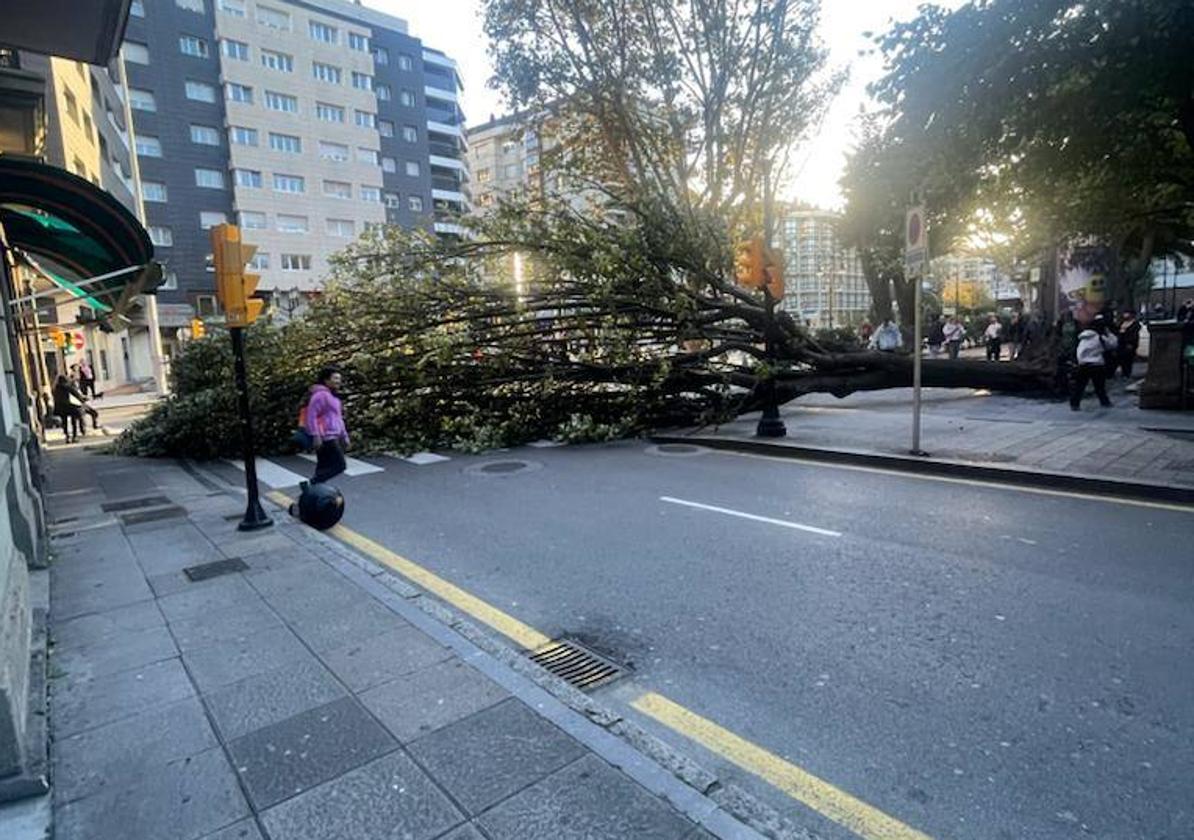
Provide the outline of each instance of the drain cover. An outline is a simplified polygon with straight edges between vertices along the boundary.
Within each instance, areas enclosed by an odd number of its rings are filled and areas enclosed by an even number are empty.
[[[227,574],[244,571],[248,571],[249,567],[239,558],[231,558],[192,566],[183,569],[184,574],[193,582],[201,581]]]
[[[467,474],[481,476],[507,476],[541,469],[541,464],[532,461],[513,459],[506,459],[472,465],[463,470]]]
[[[179,506],[174,505],[167,507],[142,511],[133,511],[121,514],[120,518],[125,525],[131,525],[185,516],[186,510]]]
[[[168,497],[160,496],[150,496],[105,503],[101,505],[101,509],[106,512],[116,512],[132,510],[138,508],[166,505],[170,504]]]
[[[528,654],[529,658],[556,676],[561,678],[573,686],[583,691],[589,691],[614,681],[625,673],[624,669],[576,642],[571,640],[561,639],[550,642],[539,649]]]

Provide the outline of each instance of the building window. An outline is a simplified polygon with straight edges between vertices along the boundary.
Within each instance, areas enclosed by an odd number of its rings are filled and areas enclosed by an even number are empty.
[[[262,188],[262,175],[260,171],[248,169],[234,169],[234,182],[238,187],[257,188]]]
[[[381,161],[381,165],[384,172],[389,173],[396,173],[397,170],[396,161],[393,157],[383,157]]]
[[[246,9],[244,0],[220,0],[219,5],[219,9],[233,17],[243,18],[246,17]]]
[[[224,171],[220,170],[204,168],[195,168],[195,180],[196,186],[215,189],[225,189]]]
[[[147,135],[137,135],[136,140],[136,151],[139,156],[148,157],[162,157],[162,146],[158,137]]]
[[[254,271],[267,270],[270,268],[270,257],[269,253],[263,252],[257,252],[247,265]]]
[[[150,63],[148,45],[136,42],[124,41],[122,48],[123,55],[126,62],[143,65],[147,65]]]
[[[421,170],[420,163],[416,161],[405,161],[405,175],[412,177],[419,177],[421,174]]]
[[[365,148],[357,148],[357,158],[358,162],[369,164],[375,166],[379,165],[378,152],[379,151]]]
[[[143,199],[148,202],[158,202],[163,203],[168,200],[168,193],[166,184],[161,182],[151,181],[142,181]]]
[[[313,62],[312,67],[313,76],[315,79],[335,84],[340,84],[342,77],[342,69],[333,65],[317,62]]]
[[[346,238],[352,238],[355,234],[355,223],[351,220],[329,218],[326,221],[326,231],[328,235]]]
[[[307,233],[309,229],[308,217],[300,215],[278,214],[276,218],[277,228],[278,231],[288,233]]]
[[[269,135],[270,148],[274,150],[288,153],[297,154],[301,153],[302,149],[301,139],[297,136],[275,133],[271,132]]]
[[[94,142],[93,135],[93,125],[89,114],[84,110],[82,114],[83,129],[89,143]]]
[[[358,127],[376,128],[376,115],[372,113],[358,110],[354,111],[355,123]]]
[[[290,254],[281,254],[281,269],[284,271],[309,271],[311,267],[311,257],[308,255]]]
[[[374,89],[377,97],[379,101],[388,101],[392,99],[392,90],[389,85],[383,84],[377,84]]]
[[[289,31],[291,27],[290,15],[288,13],[264,6],[257,5],[257,22],[268,27],[284,31]]]
[[[514,179],[520,177],[520,166],[517,162],[516,163],[508,164],[503,167],[503,177],[506,179]]]
[[[165,226],[149,226],[148,231],[151,241],[154,245],[164,247],[173,245],[172,228]]]
[[[367,203],[377,203],[381,201],[381,191],[379,187],[369,186],[362,185],[359,190],[360,199]]]
[[[398,193],[390,192],[385,192],[383,195],[383,204],[389,209],[399,209],[401,205],[400,195]]]
[[[309,33],[311,38],[317,41],[334,44],[338,42],[338,30],[334,27],[324,23],[313,20],[309,22]]]
[[[305,189],[304,177],[300,176],[274,173],[273,178],[273,188],[275,191],[288,193],[303,193]]]
[[[81,177],[86,178],[88,174],[85,165],[81,159],[77,157],[75,157],[72,163],[72,168],[75,173]]]
[[[145,17],[145,10],[143,0],[131,0],[129,16],[143,18]]]
[[[326,141],[320,141],[319,146],[319,152],[322,159],[342,162],[349,160],[349,146],[342,144],[334,143]]]
[[[478,183],[486,183],[492,180],[492,171],[488,168],[481,168],[477,170],[476,176]]]
[[[412,195],[408,197],[408,206],[410,211],[415,212],[422,212],[424,208],[423,198],[420,196]]]
[[[399,105],[406,107],[413,107],[415,104],[415,96],[414,92],[408,89],[402,89],[399,94]]]
[[[188,80],[185,84],[185,89],[186,97],[191,100],[212,103],[216,102],[216,90],[211,84]]]
[[[196,36],[184,34],[179,37],[179,49],[183,54],[202,58],[209,58],[209,53],[208,45],[206,41]]]
[[[141,89],[131,88],[129,89],[130,106],[135,110],[152,112],[157,111],[155,95],[150,91]]]
[[[253,104],[253,87],[230,82],[225,84],[226,92],[226,96],[229,101],[239,102],[249,104]]]
[[[79,118],[77,100],[74,94],[68,89],[64,91],[64,100],[66,112],[77,125],[79,122]]]
[[[216,317],[219,313],[219,308],[215,295],[196,295],[195,301],[196,313],[199,317]],[[214,270],[213,266],[207,270]],[[209,254],[208,259],[212,259]]]
[[[350,49],[365,52],[369,52],[369,40],[367,35],[349,31],[348,36],[348,42]]]
[[[266,229],[268,225],[266,213],[254,211],[240,211],[239,216],[240,226],[246,229]]]
[[[378,129],[380,136],[389,138],[394,136],[394,122],[387,120],[378,120]]]
[[[375,65],[380,66],[388,65],[389,61],[389,53],[384,47],[373,47],[372,52]]]
[[[407,54],[400,54],[397,60],[397,64],[400,71],[409,71],[413,69],[413,60],[411,56]]]
[[[247,43],[230,39],[221,39],[221,46],[222,54],[227,58],[244,61],[249,61],[249,46]]]
[[[224,212],[216,211],[200,211],[200,227],[205,230],[227,222],[227,217]]]
[[[216,146],[220,146],[220,133],[215,127],[209,126],[191,124],[190,129],[191,142],[199,144]]]
[[[293,72],[293,57],[287,54],[269,50],[261,49],[260,56],[262,65],[269,69],[289,73]]]
[[[363,90],[373,90],[373,77],[368,74],[356,71],[352,71],[352,88]]]
[[[347,182],[325,180],[323,183],[323,192],[325,196],[341,199],[351,199],[352,195],[351,185]]]
[[[258,130],[252,128],[237,126],[233,126],[230,130],[231,143],[238,145],[250,146],[254,147],[258,145]]]
[[[402,129],[402,138],[405,142],[412,143],[418,142],[418,129],[414,126],[408,125],[404,125]]]
[[[272,110],[289,113],[298,113],[299,110],[297,97],[273,91],[266,91],[265,96],[265,103],[266,107]]]
[[[329,122],[338,123],[345,123],[345,108],[325,103],[316,102],[316,115],[318,119]]]
[[[205,4],[204,0],[175,0],[175,4],[180,8],[201,14],[205,14]]]

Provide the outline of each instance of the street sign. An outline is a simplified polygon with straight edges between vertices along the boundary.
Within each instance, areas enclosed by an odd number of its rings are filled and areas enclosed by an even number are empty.
[[[906,276],[911,277],[923,275],[928,252],[927,225],[923,206],[913,206],[906,211],[904,264]]]
[[[82,333],[74,333],[73,338],[73,345],[75,349],[81,351],[84,347],[84,337]]]

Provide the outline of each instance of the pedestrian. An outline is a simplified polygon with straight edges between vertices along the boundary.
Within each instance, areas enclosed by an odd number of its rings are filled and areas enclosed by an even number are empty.
[[[902,347],[902,336],[898,327],[891,318],[887,318],[874,334],[871,340],[872,347],[883,352],[895,352]]]
[[[1003,327],[997,316],[993,314],[989,317],[989,322],[983,334],[986,341],[986,357],[987,361],[1000,361],[1003,332]]]
[[[320,371],[316,384],[312,387],[306,410],[307,431],[311,435],[313,448],[317,458],[316,469],[310,484],[324,483],[347,470],[344,451],[350,441],[343,418],[341,401],[337,395],[342,383],[342,374],[337,369],[329,367]]]
[[[942,347],[945,342],[944,317],[939,315],[934,317],[933,321],[928,333],[927,341],[931,357],[936,358],[941,354]]]
[[[1131,377],[1133,367],[1140,343],[1141,325],[1133,311],[1125,310],[1119,328],[1118,345],[1118,356],[1123,377],[1127,379]]]
[[[78,369],[79,373],[79,385],[81,393],[85,396],[96,397],[95,388],[95,378],[93,369],[85,358],[79,365]]]
[[[951,315],[943,330],[944,338],[950,359],[957,359],[965,336],[965,328],[958,319],[957,315]]]
[[[1175,318],[1177,322],[1184,323],[1194,318],[1194,298],[1188,298],[1177,309]]]
[[[1108,316],[1101,313],[1098,317],[1102,319],[1102,322],[1105,328],[1104,338],[1109,337],[1116,341],[1117,348],[1112,352],[1105,353],[1105,365],[1107,382],[1115,378],[1116,371],[1119,367],[1120,357],[1119,358],[1118,343],[1119,335],[1114,315]]]
[[[86,401],[66,375],[61,374],[57,377],[53,390],[53,405],[54,413],[62,424],[65,442],[76,442],[81,433],[86,434],[82,427],[82,407]]]
[[[1079,333],[1076,354],[1077,366],[1073,388],[1071,392],[1070,403],[1072,411],[1078,411],[1088,382],[1093,383],[1096,395],[1102,407],[1110,407],[1111,403],[1106,393],[1106,360],[1108,356],[1114,357],[1117,347],[1117,339],[1110,331],[1102,316],[1098,315],[1093,320],[1090,327]]]
[[[1025,325],[1019,312],[1014,312],[1009,323],[1007,333],[1007,337],[1009,345],[1009,360],[1014,361],[1018,358],[1024,341],[1024,329]]]
[[[859,329],[859,337],[861,342],[864,347],[869,346],[870,344],[874,329],[869,320],[864,320]]]

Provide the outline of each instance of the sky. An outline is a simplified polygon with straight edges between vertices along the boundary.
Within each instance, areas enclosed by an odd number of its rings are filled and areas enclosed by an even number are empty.
[[[830,65],[850,68],[851,77],[814,135],[795,152],[793,179],[779,190],[783,198],[799,200],[829,209],[841,208],[838,181],[854,137],[854,126],[859,109],[867,102],[865,87],[883,73],[880,57],[859,55],[872,46],[862,33],[884,31],[892,20],[914,17],[919,0],[824,0],[822,4],[821,37],[830,49]],[[481,19],[481,0],[364,0],[365,4],[408,20],[410,32],[429,46],[442,50],[457,61],[465,84],[462,103],[469,126],[506,113],[500,95],[487,86],[492,70]],[[961,0],[938,0],[942,6],[958,6]]]

